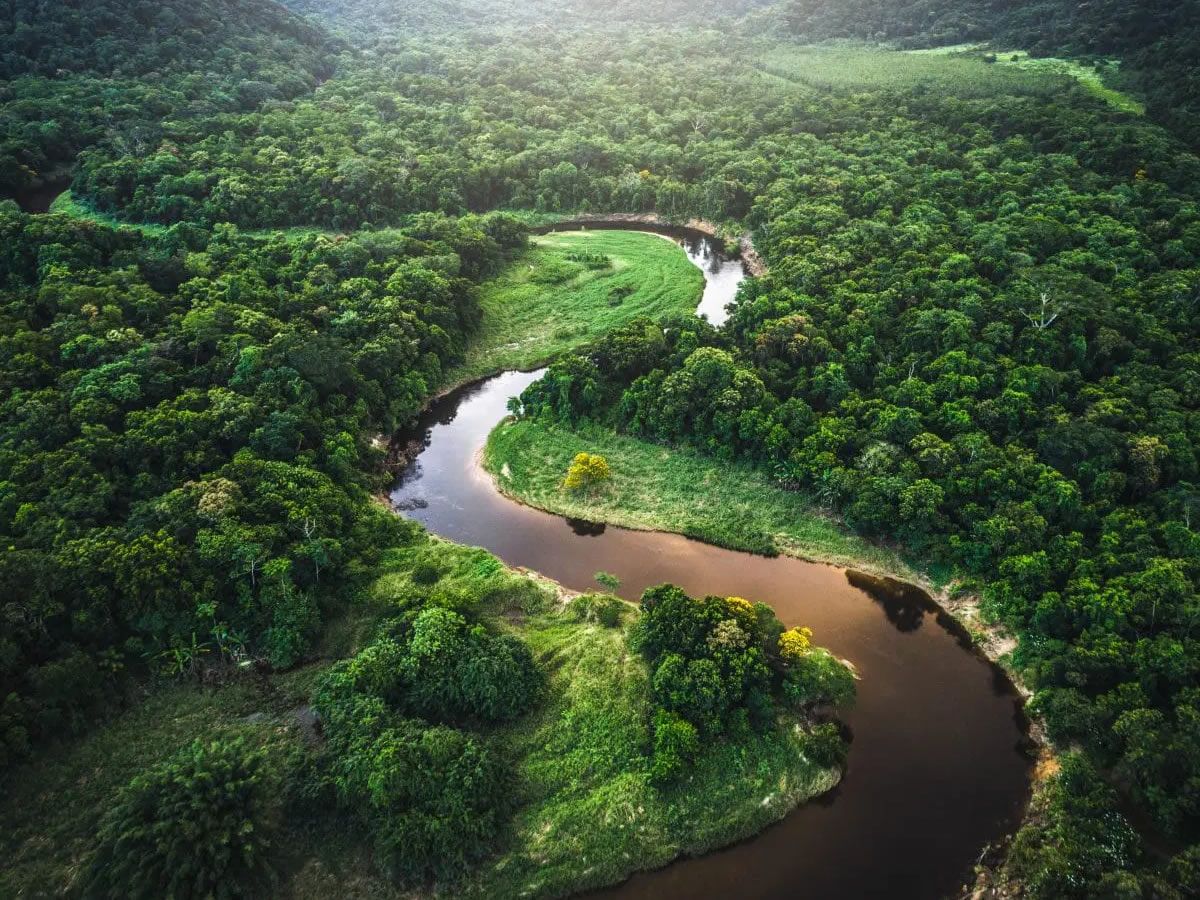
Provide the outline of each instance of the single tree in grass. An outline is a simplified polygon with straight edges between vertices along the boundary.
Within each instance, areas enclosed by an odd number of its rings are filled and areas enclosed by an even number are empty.
[[[565,490],[576,492],[593,490],[611,479],[611,471],[605,458],[598,454],[592,454],[585,452],[580,452],[573,458],[563,483]]]

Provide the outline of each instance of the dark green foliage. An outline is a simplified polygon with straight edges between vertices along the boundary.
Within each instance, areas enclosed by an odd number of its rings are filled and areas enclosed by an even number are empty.
[[[464,721],[499,722],[512,720],[530,708],[540,697],[545,682],[527,647],[513,636],[490,634],[480,626],[472,626],[458,613],[442,608],[431,608],[418,613],[410,624],[400,626],[401,637],[381,637],[351,659],[338,664],[323,681],[316,704],[325,713],[361,694],[381,697],[405,715],[446,722]]]
[[[459,876],[475,861],[488,851],[502,824],[511,794],[507,768],[487,745],[464,732],[397,716],[380,697],[357,695],[350,701],[327,710],[326,731],[330,746],[334,782],[341,802],[371,830],[378,861],[396,877],[405,882]]]
[[[367,564],[382,548],[403,540],[404,524],[365,500],[375,453],[361,435],[393,429],[416,414],[478,316],[463,270],[490,271],[502,256],[482,223],[423,218],[409,232],[365,233],[337,242],[321,237],[253,239],[226,228],[211,233],[180,226],[156,238],[88,226],[60,218],[0,214],[4,299],[0,306],[0,520],[0,594],[11,599],[0,643],[0,763],[6,764],[43,736],[77,730],[101,704],[121,672],[148,668],[174,675],[255,655],[283,668],[302,659],[352,560]]]
[[[433,607],[386,624],[384,634],[353,657],[338,664],[319,682],[313,704],[324,721],[333,783],[340,802],[371,834],[379,862],[399,880],[451,879],[462,875],[470,864],[489,851],[513,802],[509,768],[483,737],[430,721],[488,723],[509,721],[528,709],[541,695],[545,682],[526,645],[511,636],[490,634],[450,609]]]
[[[849,748],[838,725],[833,723],[822,723],[812,728],[806,742],[806,755],[811,759],[821,765],[828,766],[840,766],[845,764]]]
[[[82,894],[87,898],[208,898],[260,896],[270,872],[266,861],[277,816],[275,782],[262,751],[252,751],[241,740],[193,744],[157,768],[133,779],[100,824],[97,847],[88,863]]]
[[[853,703],[856,692],[853,673],[844,664],[823,648],[812,648],[795,659],[788,660],[782,684],[783,696],[790,702],[802,707],[820,703],[828,703],[843,708]]]
[[[1072,753],[1061,758],[1061,769],[1045,792],[1031,824],[1019,833],[1010,852],[1012,872],[1022,879],[1027,895],[1037,898],[1087,898],[1108,894],[1121,879],[1117,873],[1130,867],[1142,854],[1141,842],[1127,821],[1118,810],[1116,793],[1101,781],[1093,767],[1080,755]]]
[[[657,708],[653,772],[660,783],[682,774],[700,736],[709,740],[752,724],[763,728],[774,719],[774,695],[802,707],[823,701],[846,704],[853,699],[854,685],[848,671],[825,651],[812,650],[803,637],[804,653],[788,652],[782,626],[769,607],[742,599],[711,596],[694,599],[672,584],[650,588],[642,596],[642,614],[631,639],[651,665],[653,694]],[[822,662],[811,665],[826,669],[824,681],[800,667],[814,653]],[[843,680],[838,678],[832,668],[842,669]],[[660,738],[657,727],[668,729]]]
[[[657,784],[666,784],[674,781],[684,774],[699,752],[699,738],[696,726],[678,714],[660,708],[656,713],[654,724],[654,743],[651,776]]]

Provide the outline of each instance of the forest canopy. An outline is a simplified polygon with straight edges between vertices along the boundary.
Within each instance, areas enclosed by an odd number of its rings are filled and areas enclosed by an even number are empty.
[[[90,728],[132,684],[199,676],[209,660],[283,673],[308,659],[388,550],[420,543],[408,525],[373,503],[383,453],[374,438],[412,422],[480,331],[480,285],[527,250],[528,223],[597,210],[698,219],[753,244],[768,270],[744,285],[724,328],[690,317],[633,321],[558,359],[513,407],[522,416],[571,427],[584,422],[751,466],[787,490],[801,490],[864,537],[895,544],[951,577],[1019,640],[1011,659],[1056,747],[1072,748],[1012,849],[1012,873],[1032,896],[1194,896],[1200,809],[1200,193],[1197,3],[790,0],[787,4],[401,3],[374,0],[221,0],[70,3],[0,0],[0,197],[70,187],[47,216],[0,201],[0,767],[10,768]],[[435,563],[423,559],[404,618],[381,625],[312,689],[334,758],[313,785],[372,838],[379,858],[404,879],[440,877],[489,854],[514,800],[502,759],[481,732],[534,710],[546,683],[528,648],[458,608]],[[852,694],[840,664],[774,632],[777,621],[734,598],[688,598],[667,587],[644,600],[639,660],[652,675],[654,779],[669,784],[710,739],[769,721],[772,696],[799,706]],[[105,831],[103,855],[152,819],[145,798],[172,796],[169,774],[216,766],[258,784],[255,753],[196,745],[129,786]],[[1106,85],[1147,105],[1113,106],[1066,74],[996,65],[1005,50],[1097,63]],[[707,638],[702,648],[669,631],[692,615]],[[904,51],[965,43],[978,48],[916,57]]]

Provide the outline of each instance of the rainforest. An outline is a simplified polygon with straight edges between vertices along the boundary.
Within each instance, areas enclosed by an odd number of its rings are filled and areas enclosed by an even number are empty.
[[[0,897],[608,897],[1185,898],[1200,896],[1200,78],[1200,3],[967,0],[560,0],[0,0]]]

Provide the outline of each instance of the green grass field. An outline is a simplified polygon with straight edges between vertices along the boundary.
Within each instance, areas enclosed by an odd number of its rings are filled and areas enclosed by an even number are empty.
[[[862,540],[821,512],[806,494],[781,490],[755,469],[743,465],[715,460],[688,449],[670,449],[588,424],[576,430],[525,420],[500,424],[490,435],[482,460],[502,491],[528,504],[563,515],[631,527],[680,533],[723,546],[763,553],[776,552],[911,579],[914,571],[895,553]],[[560,485],[572,457],[581,450],[605,455],[613,472],[611,483],[590,495],[570,494]]]
[[[459,384],[499,370],[532,368],[592,340],[635,317],[694,311],[703,290],[703,276],[677,245],[658,236],[634,231],[580,231],[555,233],[533,238],[531,248],[497,277],[482,286],[480,298],[483,314],[482,328],[473,338],[463,363],[447,374],[447,384]],[[594,269],[567,257],[582,254],[608,258],[609,266]]]
[[[756,62],[758,69],[769,76],[821,90],[876,90],[882,88],[909,90],[919,86],[935,87],[953,96],[977,98],[1014,94],[1050,97],[1062,88],[1060,79],[1048,72],[998,66],[985,62],[981,54],[968,53],[936,54],[911,53],[874,47],[847,45],[823,45],[813,46],[779,45],[763,53]]]
[[[710,744],[692,775],[678,787],[660,791],[650,785],[646,748],[650,745],[648,675],[644,661],[629,650],[622,629],[574,622],[568,613],[553,611],[532,618],[518,631],[551,674],[550,701],[507,735],[518,763],[515,769],[528,799],[516,816],[510,849],[485,866],[464,893],[479,897],[556,897],[620,881],[633,871],[661,866],[678,857],[696,855],[754,834],[805,800],[833,788],[841,773],[815,765],[804,757],[805,733],[791,717],[783,717],[770,733]]]

